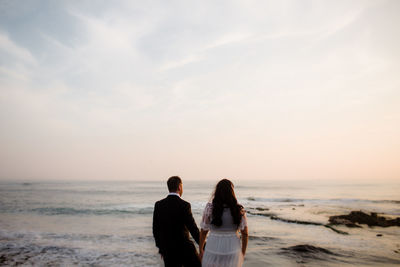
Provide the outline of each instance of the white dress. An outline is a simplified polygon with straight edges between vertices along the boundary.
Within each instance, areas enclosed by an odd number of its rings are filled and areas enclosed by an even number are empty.
[[[238,230],[244,230],[247,225],[247,219],[246,214],[244,211],[239,227],[233,223],[233,219],[229,208],[225,208],[222,215],[222,225],[218,227],[212,224],[211,225],[212,215],[212,203],[208,203],[204,211],[201,224],[200,225],[203,230],[208,230],[210,231],[208,236],[205,249],[202,260],[202,267],[231,267],[242,266],[243,262],[243,255],[241,249],[240,236],[239,238]]]

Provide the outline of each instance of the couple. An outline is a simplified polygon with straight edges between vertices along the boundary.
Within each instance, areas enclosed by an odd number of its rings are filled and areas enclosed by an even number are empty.
[[[190,203],[185,201],[180,198],[183,192],[182,181],[178,176],[171,176],[167,182],[169,193],[167,197],[155,203],[153,218],[153,233],[156,244],[163,259],[166,267],[173,266],[188,266],[192,267],[201,266],[226,267],[242,265],[247,246],[248,236],[247,219],[245,211],[241,205],[237,203],[232,182],[226,179],[220,180],[216,186],[212,201],[206,205],[201,222],[201,229],[200,233],[192,215]],[[198,254],[195,246],[189,238],[189,232],[198,244],[200,253]],[[240,231],[242,243],[241,245],[238,231]],[[210,232],[207,240],[207,244],[205,243],[208,232]]]

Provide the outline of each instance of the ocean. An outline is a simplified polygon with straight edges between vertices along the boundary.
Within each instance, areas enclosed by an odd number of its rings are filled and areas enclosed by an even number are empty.
[[[156,201],[163,198],[167,195],[166,181],[127,181],[91,182],[0,182],[0,265],[47,266],[163,266],[154,243],[151,230],[153,206]],[[317,181],[234,181],[236,196],[248,212],[249,242],[244,266],[400,266],[400,227],[369,227],[363,224],[361,228],[350,228],[345,226],[325,227],[328,222],[329,216],[347,214],[352,211],[374,212],[389,217],[400,217],[400,182],[376,183],[369,182]],[[216,181],[184,181],[183,199],[190,202],[195,220],[199,226],[204,207],[211,197]]]

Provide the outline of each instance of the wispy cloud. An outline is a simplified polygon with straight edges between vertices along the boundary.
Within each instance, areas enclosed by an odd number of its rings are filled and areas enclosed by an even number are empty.
[[[78,158],[97,158],[100,173],[110,158],[96,154],[88,147],[104,148],[103,154],[121,154],[120,160],[126,162],[120,178],[128,178],[133,174],[125,157],[133,157],[138,163],[134,171],[142,173],[144,178],[153,177],[169,169],[179,169],[181,161],[187,162],[186,172],[196,177],[196,172],[202,168],[198,162],[211,166],[210,173],[222,173],[221,166],[244,165],[240,168],[254,170],[251,175],[258,178],[285,171],[263,166],[263,159],[275,160],[276,166],[305,163],[316,159],[311,155],[301,156],[309,150],[330,155],[330,159],[320,162],[328,171],[330,164],[344,160],[351,161],[362,148],[352,142],[360,135],[369,140],[368,145],[374,152],[380,143],[391,156],[398,144],[387,136],[400,135],[398,123],[400,99],[397,74],[400,68],[400,36],[393,25],[399,25],[398,1],[288,1],[233,1],[177,2],[153,1],[149,2],[127,1],[93,3],[62,1],[54,2],[34,2],[23,6],[10,2],[0,7],[0,123],[2,127],[0,145],[9,148],[0,152],[1,157],[8,157],[13,152],[12,140],[19,144],[13,166],[17,166],[18,161],[33,162],[38,178],[47,164],[39,158],[62,158],[63,153],[71,156],[66,163],[53,161],[55,170],[66,170],[68,165],[84,166],[73,157],[82,145],[87,148]],[[4,168],[11,177],[21,177],[27,173],[0,166],[0,179]],[[155,157],[158,163],[152,169],[139,167]],[[371,129],[385,129],[386,133],[362,131],[365,127]],[[355,164],[359,166],[371,159],[361,156]],[[258,163],[250,163],[250,159],[258,158]],[[342,154],[343,150],[352,152],[347,156]],[[322,166],[318,175],[325,175]],[[41,144],[44,149],[37,149],[36,144]],[[300,151],[293,157],[293,150]],[[353,174],[362,172],[354,169]]]
[[[28,50],[23,47],[19,46],[12,41],[6,34],[0,32],[0,48],[2,53],[7,55],[16,57],[19,60],[21,60],[28,63],[35,63],[36,61],[32,54]]]

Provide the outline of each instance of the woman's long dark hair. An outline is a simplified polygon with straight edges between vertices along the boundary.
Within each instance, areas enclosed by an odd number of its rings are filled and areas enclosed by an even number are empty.
[[[212,202],[213,206],[212,211],[212,218],[211,223],[216,226],[222,226],[222,214],[225,207],[227,207],[230,209],[234,224],[239,225],[241,221],[242,215],[242,211],[243,207],[238,203],[233,188],[233,184],[230,180],[226,179],[221,179],[216,186]]]

